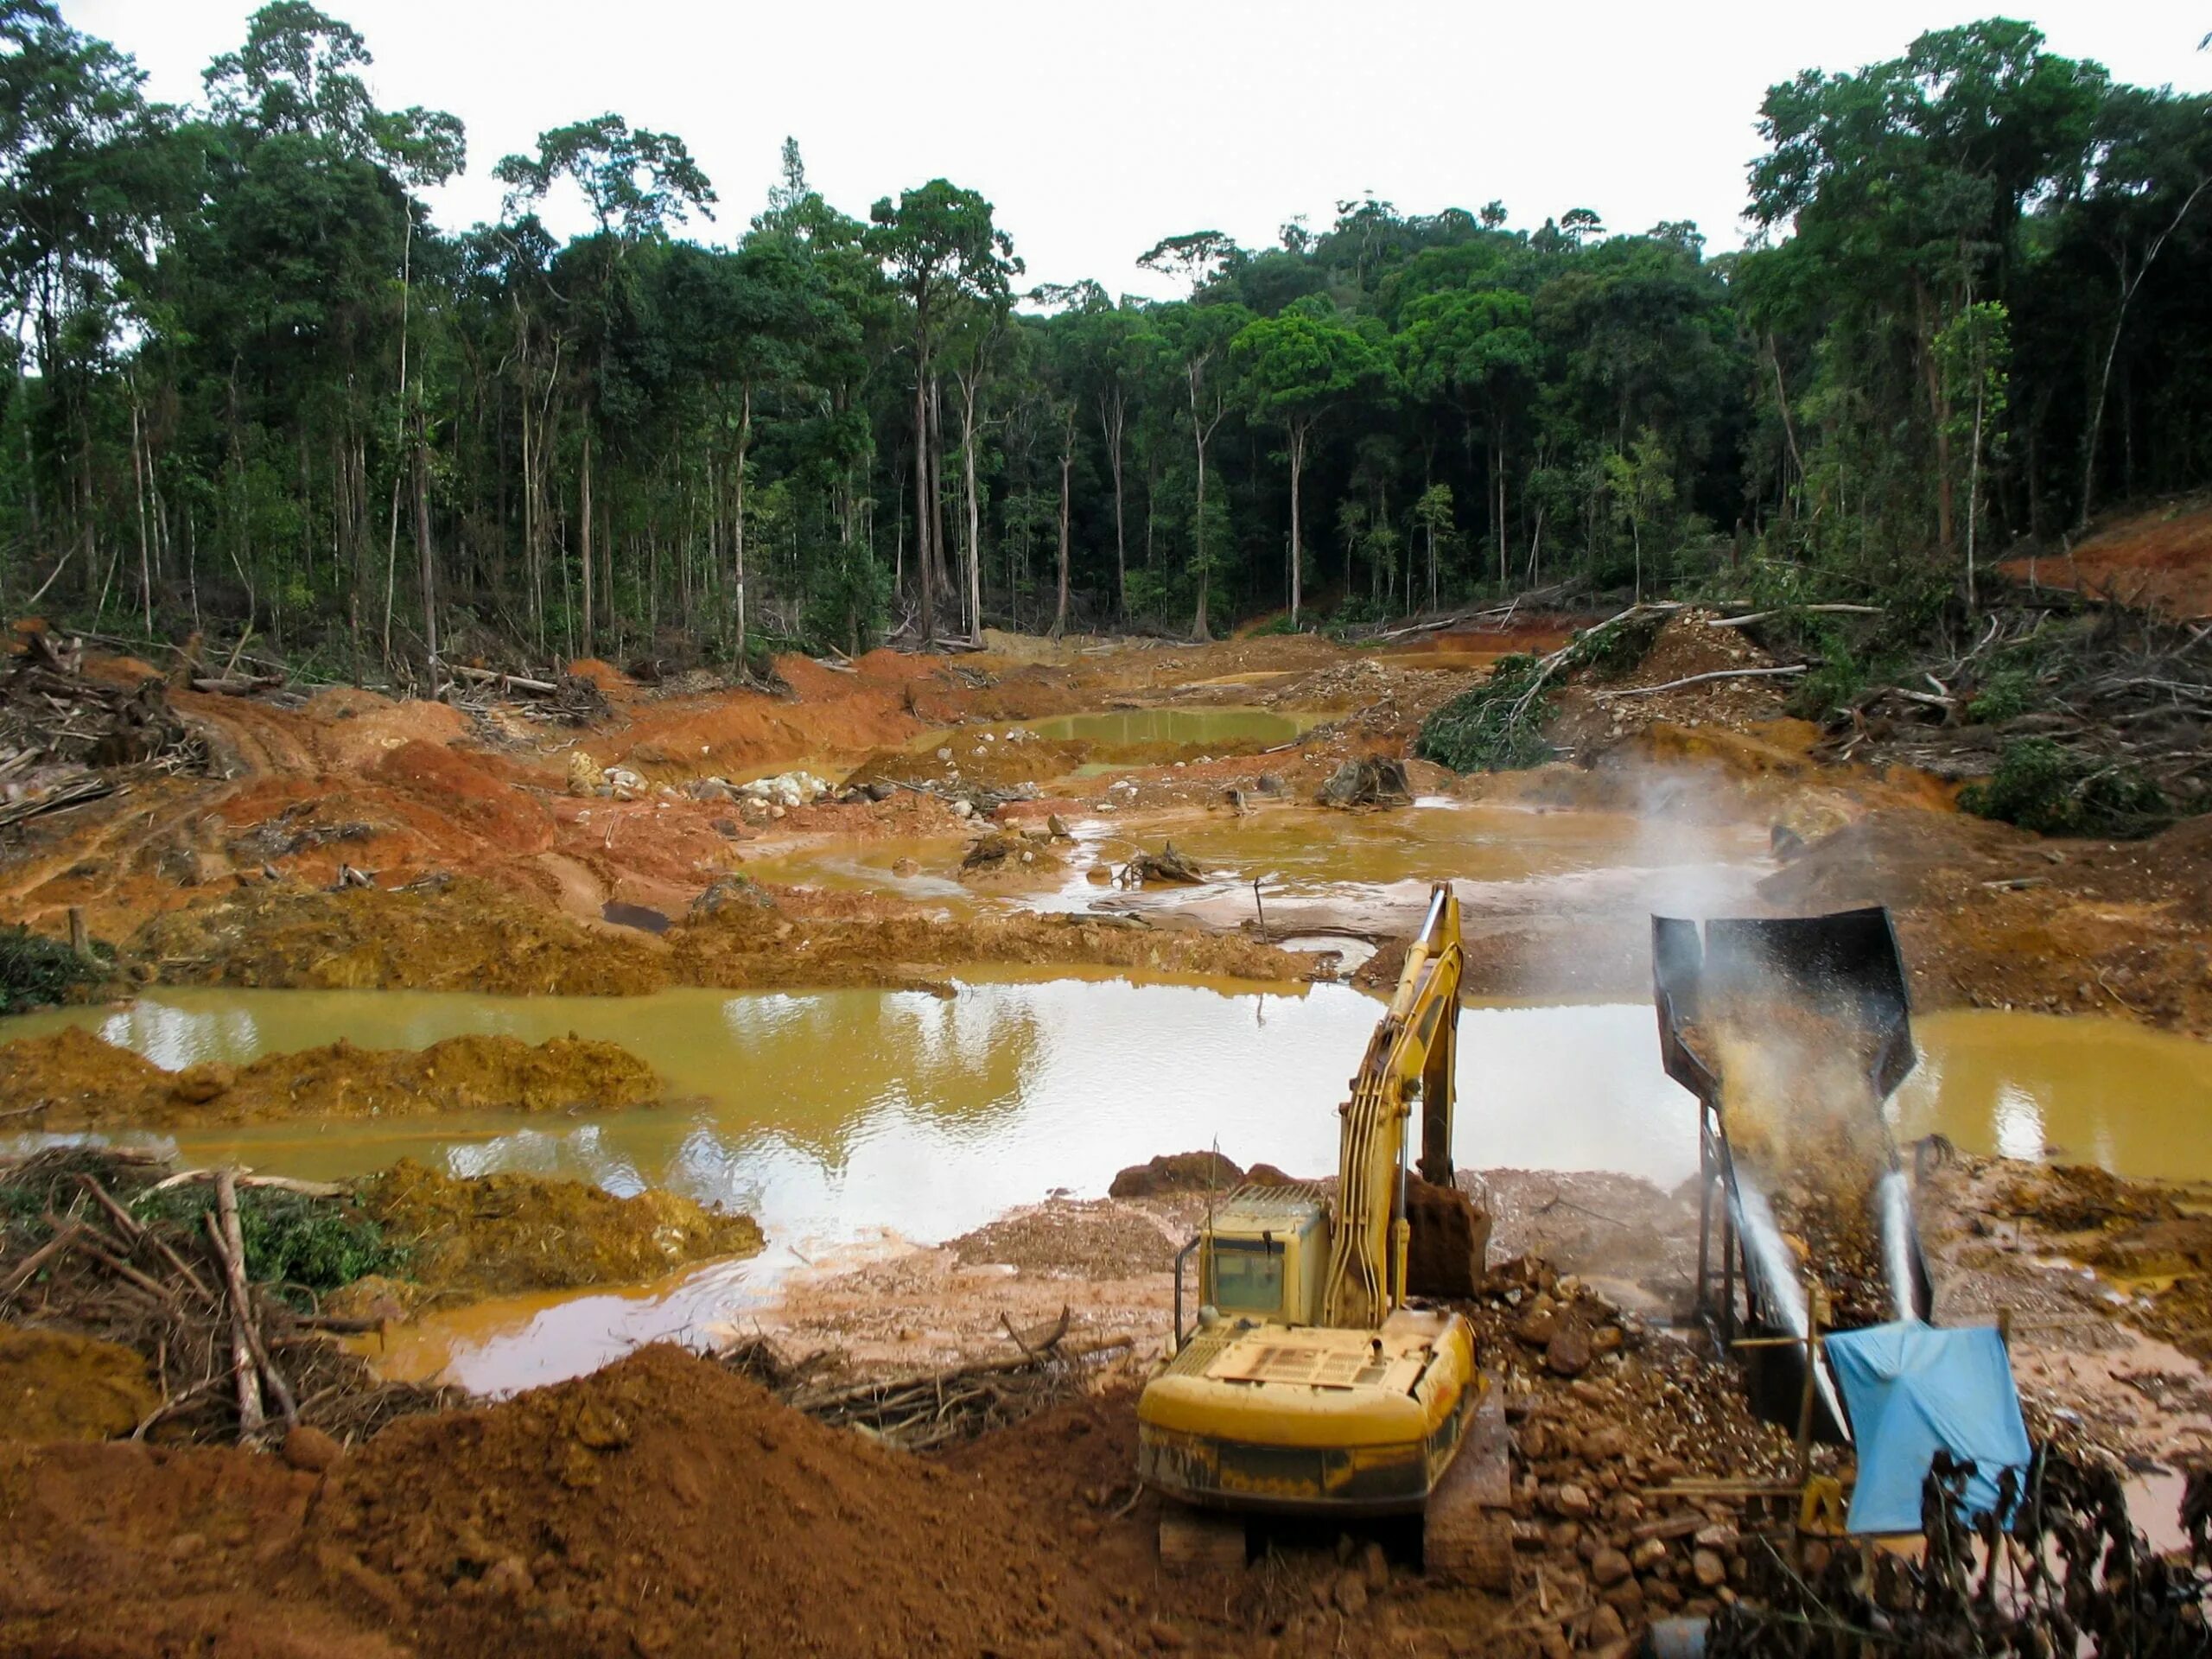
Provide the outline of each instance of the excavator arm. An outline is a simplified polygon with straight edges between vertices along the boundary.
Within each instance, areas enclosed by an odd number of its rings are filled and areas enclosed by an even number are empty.
[[[1419,1166],[1422,1179],[1444,1185],[1452,1179],[1451,1156],[1459,996],[1463,969],[1459,902],[1447,882],[1434,887],[1422,929],[1411,944],[1392,1001],[1373,1034],[1341,1114],[1339,1182],[1325,1295],[1325,1323],[1343,1328],[1374,1328],[1405,1299],[1409,1226],[1403,1205],[1409,1117],[1416,1103],[1421,1109]]]

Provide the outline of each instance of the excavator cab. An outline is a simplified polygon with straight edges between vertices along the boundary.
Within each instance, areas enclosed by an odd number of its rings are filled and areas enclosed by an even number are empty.
[[[1198,1302],[1225,1318],[1269,1320],[1294,1325],[1317,1324],[1320,1318],[1328,1250],[1326,1201],[1319,1188],[1306,1183],[1239,1186],[1211,1217],[1197,1239]],[[1179,1321],[1178,1344],[1184,1339]]]

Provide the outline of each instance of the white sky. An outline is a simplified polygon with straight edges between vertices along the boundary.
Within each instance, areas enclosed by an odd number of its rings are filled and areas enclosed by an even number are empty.
[[[1617,232],[1694,218],[1716,250],[1738,245],[1757,107],[1767,86],[1808,67],[1841,70],[1900,54],[1916,33],[1996,13],[2031,17],[2060,53],[2097,59],[2123,81],[2212,88],[2211,4],[2192,0],[1883,0],[1600,3],[1587,0],[1118,0],[1106,5],[779,0],[321,0],[367,37],[379,102],[447,109],[467,124],[470,168],[433,200],[440,222],[456,228],[497,214],[500,190],[489,168],[546,128],[610,111],[684,139],[721,194],[716,225],[694,226],[706,240],[740,235],[774,180],[783,137],[798,137],[814,188],[856,218],[878,197],[940,175],[986,194],[1037,282],[1097,277],[1113,292],[1173,292],[1132,262],[1162,235],[1211,227],[1261,247],[1294,214],[1324,227],[1339,199],[1372,191],[1410,213],[1503,199],[1519,229],[1585,205]],[[134,54],[162,99],[196,99],[206,61],[243,41],[249,0],[61,0],[69,22]],[[582,229],[581,206],[548,215],[556,230]]]

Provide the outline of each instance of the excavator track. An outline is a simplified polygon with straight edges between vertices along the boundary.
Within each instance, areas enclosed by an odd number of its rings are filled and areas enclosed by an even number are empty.
[[[1494,1387],[1486,1390],[1472,1417],[1458,1455],[1431,1495],[1424,1514],[1423,1565],[1430,1575],[1491,1592],[1510,1592],[1512,1581],[1510,1437],[1499,1391]]]

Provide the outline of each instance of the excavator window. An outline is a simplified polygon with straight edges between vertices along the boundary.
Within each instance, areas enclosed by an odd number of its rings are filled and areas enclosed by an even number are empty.
[[[1283,1257],[1281,1247],[1272,1240],[1241,1240],[1216,1237],[1211,1243],[1212,1302],[1223,1311],[1281,1316],[1282,1311]]]

